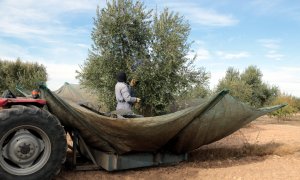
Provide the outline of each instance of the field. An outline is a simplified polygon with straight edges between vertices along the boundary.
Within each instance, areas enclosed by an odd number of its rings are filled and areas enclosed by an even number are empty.
[[[189,160],[178,164],[174,166],[144,168],[111,173],[106,172],[102,170],[98,171],[69,171],[64,168],[55,180],[83,179],[81,180],[100,179],[126,179],[130,180],[137,179],[203,179],[235,179],[239,180],[246,179],[300,179],[300,113],[289,120],[280,120],[266,116],[260,118],[231,135],[217,142],[204,146],[197,150],[189,154]]]

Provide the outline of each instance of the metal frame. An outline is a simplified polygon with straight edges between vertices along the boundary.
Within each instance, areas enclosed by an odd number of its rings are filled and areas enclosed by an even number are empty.
[[[72,139],[73,143],[72,152],[72,168],[74,168],[76,170],[98,170],[102,168],[97,164],[88,147],[80,135],[77,130],[72,130]],[[79,155],[80,157],[80,152],[78,151],[79,145],[79,139],[82,144],[82,145],[84,152],[87,152],[88,156],[88,157],[92,162],[92,164],[81,164],[77,161],[78,157]]]
[[[95,170],[104,169],[108,171],[114,171],[125,170],[129,169],[146,167],[166,165],[170,165],[177,164],[188,159],[188,153],[177,154],[166,152],[148,153],[150,152],[133,153],[121,155],[110,153],[103,152],[95,149],[88,146],[80,135],[77,130],[72,130],[73,149],[72,147],[73,154],[72,165],[75,170]],[[91,160],[91,164],[85,165],[87,164],[82,164],[78,163],[77,159],[81,152],[83,155]],[[80,153],[77,151],[80,146]]]

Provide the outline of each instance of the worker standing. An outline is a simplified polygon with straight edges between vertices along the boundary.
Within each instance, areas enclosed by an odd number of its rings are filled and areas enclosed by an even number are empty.
[[[132,112],[132,104],[136,102],[140,102],[140,98],[134,97],[133,98],[130,94],[129,86],[126,84],[127,78],[126,73],[122,72],[119,72],[117,76],[117,81],[118,81],[115,86],[115,94],[117,102],[117,104],[116,111],[121,110],[125,111]]]

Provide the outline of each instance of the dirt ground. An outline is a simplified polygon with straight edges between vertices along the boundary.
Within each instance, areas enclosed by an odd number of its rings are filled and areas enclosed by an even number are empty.
[[[103,179],[125,179],[129,180],[138,179],[191,179],[228,179],[232,180],[253,179],[300,179],[300,113],[298,115],[287,121],[278,120],[265,116],[260,118],[231,135],[217,142],[204,146],[197,150],[189,154],[189,160],[178,164],[174,166],[144,168],[110,173],[103,170],[95,171],[70,171],[63,168],[61,172],[54,180],[69,180],[74,179],[78,180]]]

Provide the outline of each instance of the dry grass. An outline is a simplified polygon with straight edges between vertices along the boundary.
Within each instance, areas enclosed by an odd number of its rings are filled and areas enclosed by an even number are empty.
[[[236,147],[230,148],[231,147],[211,148],[199,149],[189,154],[189,160],[190,161],[186,162],[189,166],[199,168],[222,168],[252,163],[257,162],[261,162],[270,157],[271,156],[283,156],[290,155],[296,153],[300,153],[300,146],[293,146],[272,142],[264,144],[245,144],[241,147],[237,148]]]
[[[276,141],[260,142],[262,129],[255,125],[256,121],[254,124],[249,124],[244,128],[233,134],[217,142],[204,146],[199,149],[189,153],[189,159],[188,163],[193,167],[209,168],[228,167],[237,165],[246,164],[250,162],[259,162],[264,160],[271,156],[284,156],[293,154],[300,153],[300,144],[288,144]],[[279,123],[276,119],[272,118],[272,119],[266,116],[261,118],[258,124],[273,123]],[[299,114],[295,117],[294,122],[288,122],[288,124],[295,124],[298,126],[300,125],[299,120],[300,116]],[[285,122],[280,122],[280,124],[285,124]],[[248,135],[252,133],[252,137]]]
[[[271,142],[272,143],[262,144],[246,144],[240,148],[229,148],[231,147],[225,148],[220,148],[204,149],[200,149],[191,153],[190,154],[190,158],[189,156],[191,162],[204,161],[224,160],[229,159],[240,159],[246,157],[273,155],[280,155],[280,153],[277,153],[280,146],[282,146],[283,145],[277,143]]]

